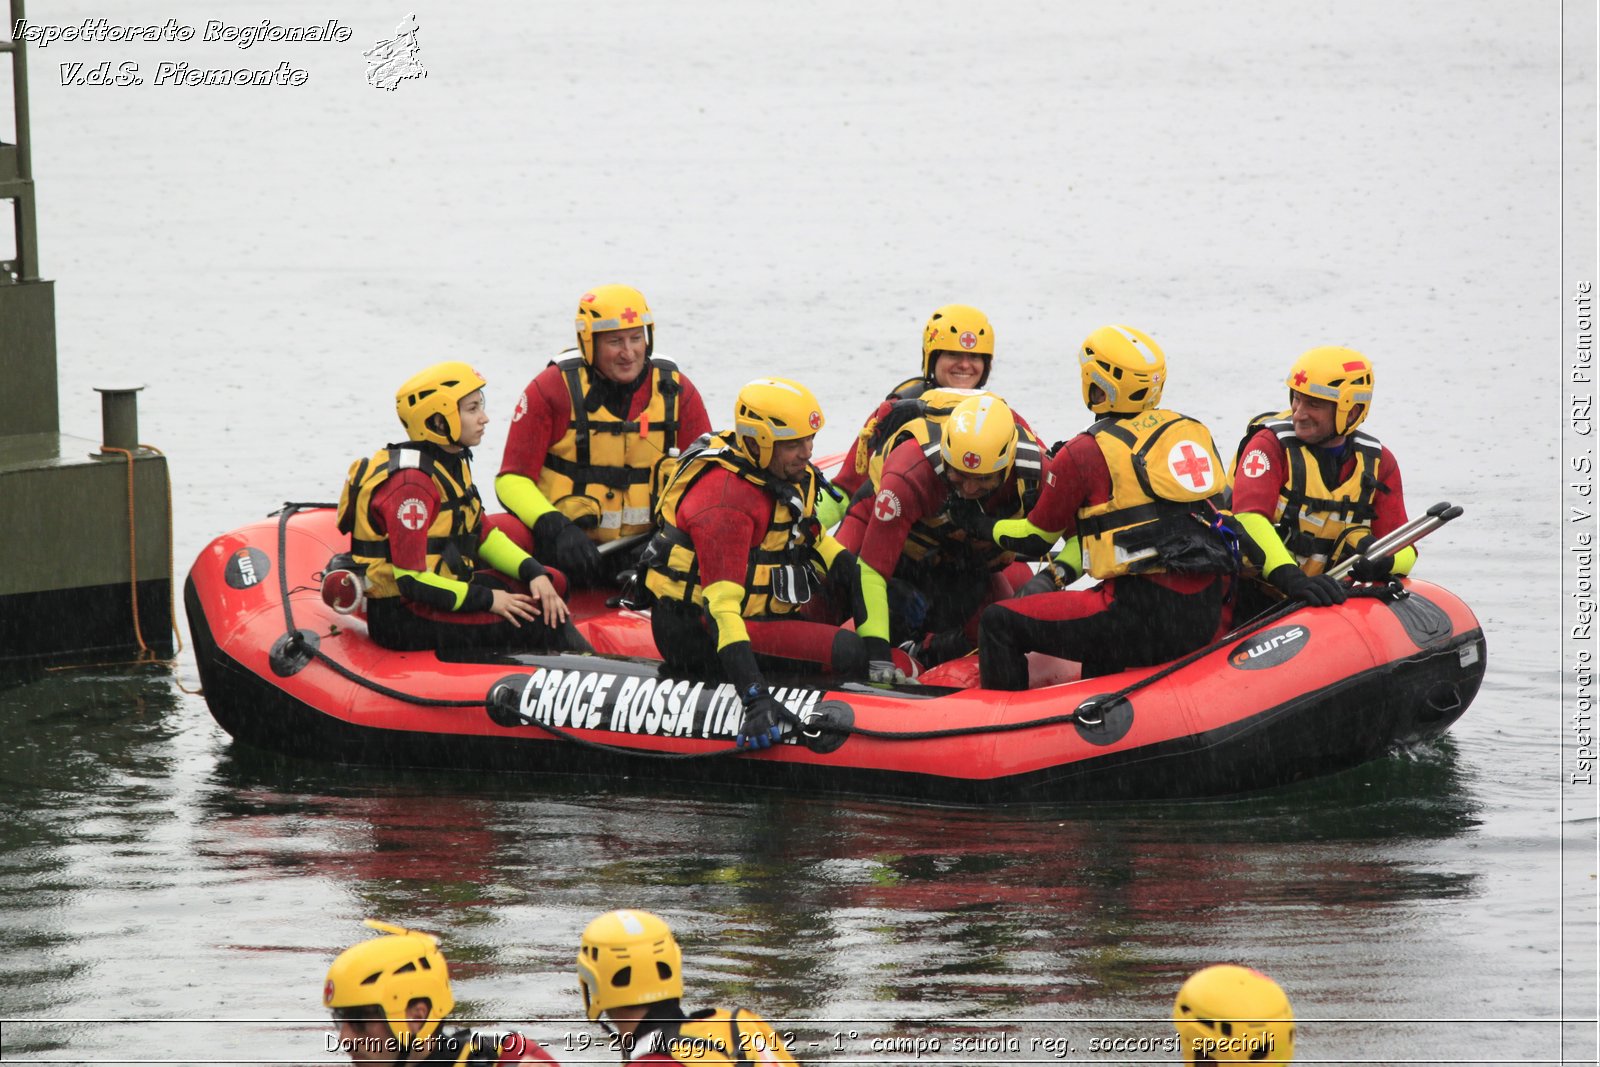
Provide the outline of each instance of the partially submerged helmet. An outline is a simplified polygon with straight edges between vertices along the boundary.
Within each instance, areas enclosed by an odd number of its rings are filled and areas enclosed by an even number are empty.
[[[991,369],[994,350],[994,330],[987,317],[981,310],[967,305],[951,304],[939,308],[932,313],[924,329],[922,349],[922,367],[924,380],[933,381],[937,353],[946,351],[976,354],[984,358],[984,372],[978,383],[980,387],[986,383]]]
[[[1294,1017],[1288,997],[1277,983],[1254,969],[1233,965],[1216,965],[1204,969],[1191,976],[1181,987],[1174,1004],[1173,1021],[1180,1038],[1184,1063],[1241,1062],[1287,1062],[1293,1059]]]
[[[1371,409],[1374,381],[1374,371],[1370,360],[1355,350],[1337,346],[1325,346],[1311,349],[1298,358],[1285,381],[1291,392],[1334,403],[1335,407],[1334,435],[1339,437],[1350,433],[1362,423]]]
[[[653,352],[654,331],[652,314],[642,294],[632,287],[616,284],[597,287],[586,292],[580,299],[575,322],[577,339],[584,361],[592,365],[594,360],[594,335],[604,332],[642,327],[646,330],[646,354]]]
[[[1095,330],[1084,342],[1079,355],[1084,404],[1097,414],[1131,414],[1158,407],[1166,375],[1165,357],[1159,346],[1144,332],[1124,325],[1108,325]],[[1092,389],[1098,385],[1102,397],[1093,400]]]
[[[744,454],[758,467],[765,468],[771,461],[774,447],[779,441],[796,440],[816,434],[825,423],[817,398],[807,387],[793,380],[773,377],[754,380],[741,389],[736,400],[734,427]]]
[[[386,1021],[401,1051],[431,1037],[454,1006],[446,964],[435,936],[370,919],[364,924],[385,935],[356,944],[340,953],[327,972],[323,994],[323,1005],[331,1010],[375,1007]],[[408,1004],[421,997],[430,1001],[429,1017],[414,1035],[408,1026]]]
[[[1004,401],[990,394],[981,394],[961,400],[945,420],[940,441],[941,455],[947,468],[971,475],[979,476],[1008,472],[1015,460],[1018,432],[1013,414]]]
[[[640,910],[617,910],[603,914],[589,923],[582,934],[577,959],[577,969],[587,1018],[593,1022],[610,1009],[682,998],[681,951],[667,924],[655,914]]]
[[[406,381],[396,393],[397,413],[411,441],[450,445],[459,441],[461,431],[459,405],[462,399],[485,386],[486,382],[470,365],[459,361],[447,361],[430,366]],[[442,417],[448,429],[444,434],[429,422],[434,414]]]

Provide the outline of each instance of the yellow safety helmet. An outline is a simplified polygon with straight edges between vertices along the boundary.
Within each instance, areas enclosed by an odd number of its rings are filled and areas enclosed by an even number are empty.
[[[332,1009],[378,1008],[402,1051],[431,1037],[454,1006],[447,967],[435,936],[370,919],[364,924],[385,934],[349,947],[336,958],[328,970],[323,991],[323,1006]],[[408,1025],[407,1007],[412,1000],[425,997],[431,1003],[429,1017],[413,1036]]]
[[[594,357],[594,335],[602,332],[643,327],[646,331],[646,356],[653,352],[654,331],[652,314],[642,294],[634,288],[618,284],[598,286],[584,293],[580,300],[576,317],[576,331],[578,344],[585,362],[592,364]]]
[[[1352,432],[1363,422],[1370,410],[1373,395],[1374,371],[1370,360],[1355,350],[1337,346],[1325,346],[1311,349],[1298,358],[1285,381],[1292,394],[1297,392],[1312,398],[1333,402],[1336,407],[1334,434],[1339,437]]]
[[[397,413],[411,441],[451,445],[457,443],[460,437],[459,403],[465,397],[486,385],[485,379],[468,364],[458,361],[447,361],[430,366],[406,381],[396,393]],[[427,424],[433,415],[442,415],[448,427],[448,434],[443,434]]]
[[[932,313],[924,329],[922,349],[922,366],[924,379],[934,382],[934,369],[937,353],[944,351],[974,353],[984,357],[984,372],[978,383],[980,387],[986,383],[991,369],[994,350],[994,330],[987,317],[981,310],[967,305],[951,304],[939,308]]]
[[[774,445],[779,441],[796,440],[816,434],[825,423],[817,398],[806,386],[789,379],[772,377],[754,380],[741,389],[736,399],[734,428],[746,455],[757,467],[765,468],[772,459]]]
[[[594,1022],[606,1010],[682,998],[681,950],[665,921],[652,913],[640,910],[614,910],[593,919],[582,933],[577,959],[577,969],[587,1018]]]
[[[1084,342],[1079,355],[1083,399],[1088,408],[1098,414],[1130,414],[1158,407],[1166,375],[1165,357],[1160,347],[1145,332],[1123,325],[1110,325],[1094,330]],[[1098,403],[1091,399],[1091,386],[1098,386],[1104,395]]]
[[[1015,459],[1018,433],[1014,416],[1006,403],[991,393],[966,398],[956,405],[944,423],[940,442],[941,456],[949,469],[972,475],[985,475],[1008,472]]]
[[[1191,976],[1181,987],[1174,1004],[1173,1021],[1180,1038],[1184,1063],[1237,1062],[1286,1063],[1293,1059],[1294,1017],[1288,997],[1277,983],[1254,969],[1235,965],[1216,965],[1204,969]]]

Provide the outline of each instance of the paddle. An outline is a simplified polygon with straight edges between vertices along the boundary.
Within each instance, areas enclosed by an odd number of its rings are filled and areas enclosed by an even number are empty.
[[[612,541],[601,543],[596,550],[602,557],[637,543],[652,536],[655,531],[651,530],[620,538]]]
[[[1395,553],[1415,543],[1463,513],[1464,507],[1441,502],[1429,508],[1425,514],[1409,521],[1395,530],[1364,545],[1361,553],[1347,558],[1327,572],[1330,577],[1337,579],[1346,576],[1358,561]]]

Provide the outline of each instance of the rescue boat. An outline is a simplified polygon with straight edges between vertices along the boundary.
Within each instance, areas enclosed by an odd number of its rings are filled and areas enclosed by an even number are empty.
[[[282,515],[217,537],[200,553],[185,582],[185,603],[207,703],[217,722],[238,742],[292,756],[364,764],[631,778],[881,796],[951,804],[1197,798],[1260,790],[1345,769],[1444,733],[1476,696],[1487,661],[1481,626],[1465,603],[1438,585],[1410,578],[1331,608],[1299,608],[1172,664],[1082,680],[1074,663],[1033,656],[1031,689],[1008,693],[977,687],[976,656],[934,668],[912,683],[889,688],[812,678],[768,678],[776,696],[805,720],[806,728],[761,752],[734,749],[743,709],[730,685],[668,673],[658,659],[647,616],[586,592],[572,599],[574,617],[596,655],[402,653],[376,646],[359,615],[337,614],[319,595],[319,575],[345,543],[327,506],[291,505]]]

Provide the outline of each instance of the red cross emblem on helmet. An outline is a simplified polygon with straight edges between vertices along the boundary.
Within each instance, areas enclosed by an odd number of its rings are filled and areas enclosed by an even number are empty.
[[[814,410],[810,412],[808,420],[811,429],[815,431],[820,428],[822,421],[822,417],[819,411]]]
[[[965,467],[969,469],[975,470],[980,466],[981,460],[980,456],[976,453],[969,450],[964,453],[962,457],[962,462]]]
[[[639,313],[630,307],[626,307],[621,313],[619,317],[630,325],[639,317]]]
[[[1306,383],[1308,376],[1303,370],[1296,373],[1294,379],[1294,384],[1298,386]]]
[[[975,334],[970,331],[965,331],[959,335],[958,342],[963,349],[971,350],[977,345],[977,338]]]
[[[324,1005],[331,1004],[334,994],[334,982],[330,979],[325,982],[323,994]]]

